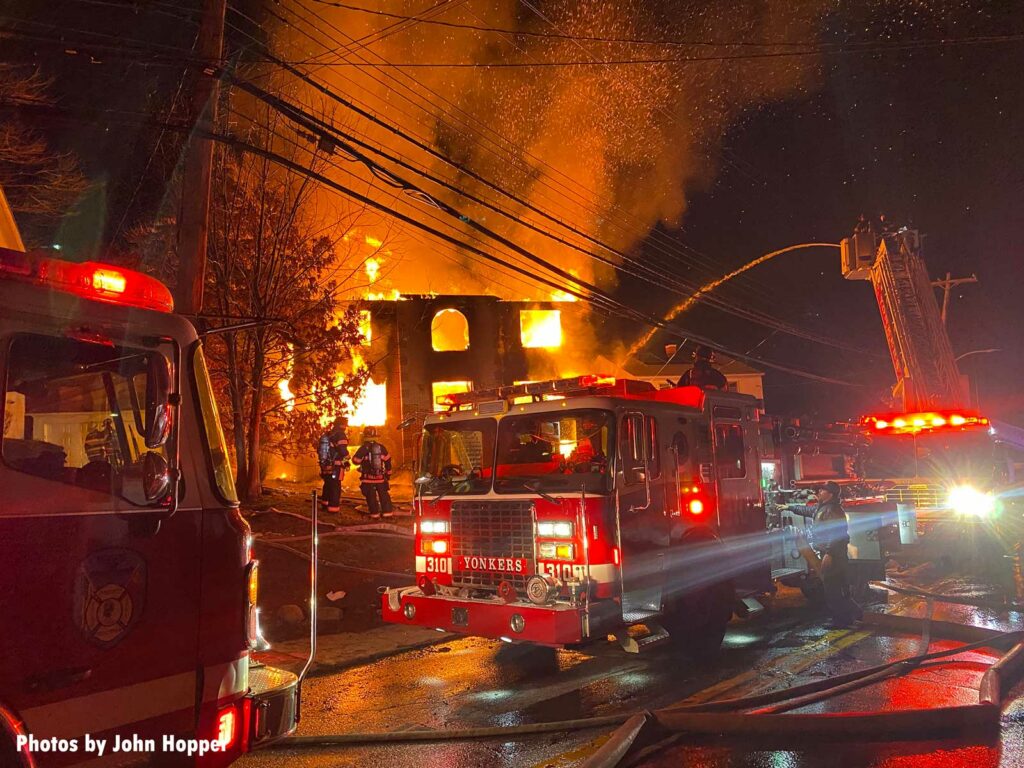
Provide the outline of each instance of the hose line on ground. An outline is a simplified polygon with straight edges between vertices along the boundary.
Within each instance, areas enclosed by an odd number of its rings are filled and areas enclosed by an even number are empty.
[[[1024,631],[987,634],[984,639],[951,649],[920,654],[831,678],[758,695],[698,704],[676,704],[651,713],[656,719],[704,715],[736,713],[779,702],[786,702],[805,696],[826,693],[835,689],[850,690],[851,684],[870,678],[865,684],[873,683],[895,674],[894,670],[909,671],[924,662],[937,660],[1000,643],[1024,637]],[[313,736],[294,736],[279,742],[270,748],[283,748],[406,742],[452,741],[584,730],[612,725],[621,726],[639,713],[622,714],[544,723],[533,723],[507,727],[501,726],[454,729],[336,734]],[[768,717],[765,713],[756,717]]]

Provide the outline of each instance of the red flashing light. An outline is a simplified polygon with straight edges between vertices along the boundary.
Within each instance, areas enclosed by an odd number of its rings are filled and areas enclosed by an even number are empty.
[[[702,500],[694,498],[696,499],[690,499],[688,507],[691,514],[696,515],[702,515],[705,509],[705,506]]]
[[[584,388],[610,386],[616,385],[616,377],[590,374],[589,374],[579,376],[577,381],[580,388]]]
[[[916,413],[880,415],[870,415],[863,418],[863,423],[873,432],[879,434],[914,434],[925,431],[960,429],[989,425],[989,419],[969,412],[943,411],[931,411]]]
[[[151,276],[132,270],[94,262],[72,263],[40,254],[0,249],[0,277],[43,286],[96,301],[164,312],[173,312],[173,298],[165,285]]]

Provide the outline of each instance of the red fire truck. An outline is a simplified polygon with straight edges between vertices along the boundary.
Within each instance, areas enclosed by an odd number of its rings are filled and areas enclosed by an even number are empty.
[[[199,338],[189,321],[172,313],[172,297],[161,283],[141,273],[96,263],[76,263],[0,248],[0,373],[4,388],[0,475],[0,612],[0,765],[57,766],[95,761],[100,739],[108,759],[118,741],[120,760],[149,759],[156,753],[200,765],[225,765],[243,753],[293,731],[298,717],[299,677],[258,663],[249,654],[258,645],[257,572],[247,525],[239,513],[232,475]]]
[[[444,396],[449,411],[426,419],[416,503],[415,554],[416,585],[385,591],[382,615],[389,622],[423,625],[454,632],[555,646],[572,645],[618,633],[631,624],[658,622],[682,647],[699,655],[718,649],[738,593],[770,590],[770,548],[759,478],[759,401],[747,395],[687,387],[658,390],[646,382],[590,375]]]

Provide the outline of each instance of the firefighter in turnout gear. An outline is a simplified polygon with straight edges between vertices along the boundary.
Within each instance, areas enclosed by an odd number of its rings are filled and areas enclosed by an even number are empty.
[[[321,503],[323,508],[330,512],[340,512],[341,484],[343,476],[349,465],[349,446],[346,430],[348,423],[344,417],[337,417],[333,422],[330,430],[321,436],[317,450],[321,476],[324,482]]]
[[[379,435],[375,427],[367,427],[363,432],[361,446],[353,456],[352,461],[361,473],[361,490],[366,500],[370,516],[375,517],[390,514],[393,508],[389,490],[389,484],[392,467],[392,460],[386,447],[376,440]]]
[[[841,486],[830,480],[818,490],[818,501],[811,530],[814,548],[821,558],[821,577],[824,587],[825,601],[832,618],[832,625],[836,628],[846,627],[863,617],[863,610],[851,599],[848,576],[849,560],[848,551],[849,533],[846,515],[841,503]]]
[[[728,388],[726,377],[712,365],[714,358],[713,350],[704,345],[698,345],[693,353],[693,367],[684,373],[678,381],[677,386],[696,386],[703,389],[712,388],[723,390]]]

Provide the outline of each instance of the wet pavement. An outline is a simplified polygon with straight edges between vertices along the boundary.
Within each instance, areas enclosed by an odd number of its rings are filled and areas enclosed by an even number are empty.
[[[869,628],[828,630],[795,591],[787,590],[778,595],[770,611],[731,625],[719,660],[696,665],[664,645],[640,656],[625,654],[617,645],[602,643],[583,652],[548,650],[468,638],[398,655],[365,666],[308,681],[304,687],[301,735],[518,725],[654,709],[685,700],[696,702],[747,695],[822,679],[921,652],[921,637],[887,636]],[[666,743],[644,759],[643,766],[745,766],[775,768],[794,766],[870,766],[930,768],[934,766],[1024,766],[1024,701],[1012,701],[1004,708],[1001,736],[992,743],[805,744],[795,751],[787,744]],[[573,733],[461,742],[273,750],[251,755],[239,763],[240,768],[355,766],[459,768],[473,766],[573,766],[593,752],[612,730],[608,728]],[[906,709],[977,703],[979,678],[997,654],[985,649],[956,656],[952,663],[931,666],[794,711],[802,713]],[[1021,615],[953,605],[937,605],[933,617],[1003,630],[1024,626]],[[906,615],[925,615],[924,602],[894,595],[890,609]],[[930,643],[931,651],[956,647],[958,643],[937,639]]]

